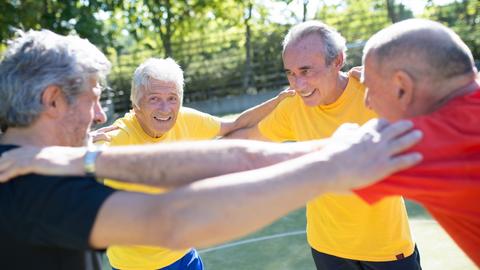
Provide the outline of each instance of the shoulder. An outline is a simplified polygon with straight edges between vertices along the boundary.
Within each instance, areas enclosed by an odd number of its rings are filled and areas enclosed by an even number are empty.
[[[298,94],[295,94],[295,95],[291,97],[287,97],[279,103],[275,109],[273,110],[276,112],[284,111],[285,112],[290,112],[302,106],[304,106],[304,104],[301,98]]]
[[[135,120],[133,114],[129,113],[128,113],[124,115],[126,116],[120,118],[115,121],[112,125],[113,125],[119,128],[118,129],[107,132],[107,135],[109,135],[112,141],[108,144],[110,145],[118,145],[127,144],[129,141],[131,136],[132,136],[136,133],[134,132],[135,126]]]
[[[115,191],[98,183],[93,178],[79,177],[57,177],[34,175],[32,174],[20,177],[0,186],[0,200],[2,207],[2,214],[9,221],[1,226],[7,228],[17,227],[24,235],[15,235],[18,241],[23,241],[34,244],[50,245],[78,249],[90,248],[88,242],[90,231],[100,208],[108,197]]]
[[[366,89],[365,85],[360,82],[360,80],[355,77],[350,75],[348,78],[347,91],[351,90],[353,93],[357,93],[362,95],[362,98],[366,91]]]
[[[127,143],[130,139],[129,129],[123,128],[119,128],[119,129],[108,132],[107,133],[108,136],[110,136],[111,140],[109,144],[110,145],[119,145]]]
[[[181,107],[180,110],[179,114],[185,115],[186,116],[195,115],[202,116],[206,115],[210,115],[210,114],[202,112],[196,109],[188,107]]]
[[[188,123],[198,122],[207,121],[215,121],[215,122],[219,121],[217,117],[200,111],[192,108],[186,107],[182,107],[177,118],[177,121],[184,121]]]
[[[15,199],[27,201],[36,201],[40,204],[49,204],[56,200],[65,200],[65,202],[72,202],[73,200],[86,201],[95,200],[95,198],[107,196],[114,190],[97,183],[95,179],[91,177],[67,177],[47,176],[32,174],[28,175],[19,177],[1,186],[0,189],[2,193],[6,190],[14,191],[12,199]],[[55,208],[66,206],[65,204],[55,205]],[[40,207],[39,204],[31,206]]]

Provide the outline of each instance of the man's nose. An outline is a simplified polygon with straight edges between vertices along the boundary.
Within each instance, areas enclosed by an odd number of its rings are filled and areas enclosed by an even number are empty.
[[[94,110],[94,123],[97,124],[102,124],[106,122],[107,118],[106,114],[101,106],[100,102],[96,102]]]
[[[304,78],[300,76],[294,79],[295,81],[295,87],[294,85],[295,90],[302,90],[307,88],[307,80]]]

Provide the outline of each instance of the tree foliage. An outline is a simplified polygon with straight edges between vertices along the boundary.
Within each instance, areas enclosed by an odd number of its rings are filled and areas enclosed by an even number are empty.
[[[199,100],[224,95],[248,93],[279,87],[286,82],[282,71],[281,46],[282,39],[290,26],[287,22],[297,22],[305,20],[309,3],[320,4],[315,17],[334,27],[347,39],[348,47],[347,67],[360,64],[361,52],[364,43],[372,34],[394,22],[412,17],[413,13],[398,0],[346,0],[342,1],[320,0],[314,1],[300,0],[91,0],[2,0],[0,4],[0,51],[5,48],[5,44],[17,28],[24,30],[46,28],[61,34],[75,33],[82,37],[87,38],[106,52],[113,64],[113,71],[110,80],[111,86],[116,90],[117,98],[122,95],[126,96],[125,106],[128,106],[128,94],[131,75],[135,67],[146,58],[171,56],[176,59],[185,71],[186,85],[186,100]],[[446,5],[436,5],[433,0],[426,0],[427,7],[421,16],[442,22],[457,32],[472,50],[476,59],[480,59],[480,32],[478,28],[480,21],[480,2],[476,0],[459,0]],[[287,4],[298,3],[303,4],[303,14],[295,14],[290,11],[279,12],[268,7],[267,2]]]

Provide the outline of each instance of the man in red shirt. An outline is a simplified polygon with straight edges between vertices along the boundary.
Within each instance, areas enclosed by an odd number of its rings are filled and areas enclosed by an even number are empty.
[[[368,88],[366,95],[366,104],[392,122],[406,117],[412,119],[416,128],[422,130],[424,135],[421,142],[411,150],[421,152],[424,159],[420,164],[410,169],[397,173],[374,185],[354,191],[371,204],[388,195],[402,195],[421,203],[443,227],[470,258],[480,267],[480,85],[476,78],[476,70],[471,52],[462,40],[453,31],[438,23],[426,20],[412,19],[395,24],[375,34],[366,44],[363,57],[364,69],[363,80]]]

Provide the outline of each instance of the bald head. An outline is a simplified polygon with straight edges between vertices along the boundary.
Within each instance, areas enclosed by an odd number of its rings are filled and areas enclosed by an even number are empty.
[[[440,80],[449,79],[458,76],[470,74],[475,71],[473,57],[470,50],[462,40],[453,31],[437,22],[421,19],[410,19],[392,25],[376,33],[367,43],[364,49],[364,62],[366,57],[373,55],[376,63],[380,70],[387,71],[397,70],[401,69],[409,73],[414,79],[425,78],[436,80]]]

